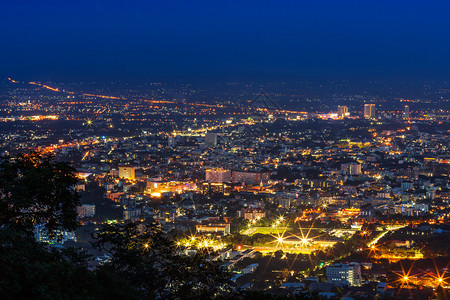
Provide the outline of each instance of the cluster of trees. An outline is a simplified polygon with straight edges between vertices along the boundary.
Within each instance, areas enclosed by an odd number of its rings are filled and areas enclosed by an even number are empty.
[[[331,249],[326,251],[320,250],[314,253],[314,256],[321,261],[335,260],[337,258],[342,258],[359,251],[359,249],[364,249],[370,236],[365,238],[364,238],[357,234],[354,234],[349,240],[342,242],[336,243]]]
[[[258,246],[263,246],[273,244],[270,246],[272,246],[276,245],[274,236],[267,234],[265,234],[257,233],[250,236],[237,233],[232,235],[225,237],[226,242],[233,246],[239,245]]]
[[[36,241],[34,237],[34,224],[45,224],[49,233],[56,229],[73,230],[77,227],[76,207],[79,203],[79,196],[74,189],[77,179],[75,170],[66,163],[53,162],[51,158],[35,153],[13,157],[0,157],[0,273],[0,293],[4,299],[141,299],[203,299],[229,297],[234,294],[234,287],[230,280],[230,274],[221,268],[217,263],[206,260],[202,252],[192,257],[180,255],[175,245],[163,235],[155,225],[138,226],[132,223],[107,225],[97,233],[94,246],[111,254],[111,261],[95,268],[88,267],[91,258],[78,249],[63,248],[59,249]]]

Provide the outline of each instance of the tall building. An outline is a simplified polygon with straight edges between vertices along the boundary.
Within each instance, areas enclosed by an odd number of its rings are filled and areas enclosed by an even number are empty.
[[[364,118],[369,119],[374,118],[375,116],[375,104],[364,104]]]
[[[361,170],[361,164],[357,163],[344,163],[346,164],[341,164],[341,170],[345,172],[345,174],[352,175],[360,175],[362,171]]]
[[[174,148],[176,145],[176,137],[171,135],[170,135],[168,139],[168,147],[170,148]]]
[[[205,138],[205,144],[211,147],[216,147],[217,145],[217,133],[206,133]]]
[[[218,183],[228,182],[231,181],[231,172],[232,171],[218,168],[216,169],[207,169],[205,172],[205,179],[207,182]]]
[[[406,119],[410,119],[410,110],[409,105],[405,105],[404,110],[404,118]]]
[[[122,178],[128,179],[130,180],[134,180],[135,178],[135,168],[131,166],[119,166],[119,177]]]
[[[338,117],[340,118],[344,118],[348,116],[349,115],[348,111],[348,107],[346,106],[338,106]]]
[[[360,175],[361,173],[361,164],[357,163],[350,163],[348,169],[348,174],[351,175]]]
[[[355,262],[344,264],[337,264],[331,265],[326,268],[326,273],[327,281],[332,283],[339,284],[349,284],[352,286],[357,286],[361,285],[361,268],[360,264]]]

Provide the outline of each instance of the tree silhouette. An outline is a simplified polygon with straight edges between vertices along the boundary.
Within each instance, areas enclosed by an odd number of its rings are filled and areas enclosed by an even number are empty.
[[[20,230],[31,232],[36,224],[45,223],[46,228],[50,231],[56,229],[74,230],[77,226],[76,215],[76,207],[79,203],[79,197],[73,187],[78,181],[74,169],[66,163],[60,162],[53,162],[51,156],[44,156],[36,151],[30,154],[21,154],[16,157],[0,157],[0,226],[6,226]]]
[[[229,297],[233,295],[234,287],[230,280],[230,274],[217,263],[207,259],[202,252],[192,257],[181,254],[171,241],[166,238],[155,225],[144,226],[132,223],[126,224],[106,225],[97,235],[95,246],[112,254],[112,261],[100,266],[93,270],[88,269],[88,257],[80,250],[68,248],[58,249],[36,241],[33,235],[34,224],[45,224],[50,233],[53,229],[74,230],[77,226],[76,213],[75,209],[79,202],[79,197],[74,189],[77,179],[74,169],[65,163],[55,162],[48,156],[44,156],[38,153],[33,153],[14,157],[2,157],[0,163],[0,272],[5,276],[0,276],[0,294],[2,299],[195,299],[205,299]]]
[[[102,231],[97,234],[95,246],[112,254],[112,260],[100,268],[125,279],[145,298],[182,299],[209,299],[214,297],[219,298],[229,296],[233,293],[233,285],[230,280],[230,274],[217,263],[206,259],[202,252],[192,256],[180,254],[174,244],[165,237],[155,225],[138,226],[134,223],[118,224],[105,225]]]

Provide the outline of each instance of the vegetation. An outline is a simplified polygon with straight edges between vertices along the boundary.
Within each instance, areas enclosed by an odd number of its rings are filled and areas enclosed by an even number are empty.
[[[26,155],[20,155],[14,158],[6,157],[1,158],[0,169],[0,272],[8,276],[0,276],[0,293],[3,299],[151,299],[159,298],[172,299],[203,299],[229,297],[234,290],[228,274],[214,262],[207,261],[201,253],[193,257],[180,255],[175,247],[160,231],[155,225],[139,227],[134,224],[126,224],[106,225],[96,236],[95,246],[108,252],[113,256],[110,261],[93,270],[88,269],[89,257],[79,250],[67,248],[57,249],[45,244],[36,242],[33,235],[34,225],[45,223],[50,233],[52,229],[74,230],[77,226],[75,209],[79,202],[79,196],[73,188],[77,181],[75,170],[65,163],[53,162],[51,158],[37,153]]]
[[[50,156],[45,156],[35,152],[30,154],[21,154],[14,158],[4,156],[0,158],[0,226],[7,226],[18,230],[30,232],[36,224],[44,223],[49,230],[64,228],[68,230],[73,230],[77,227],[76,216],[76,207],[79,203],[79,198],[73,187],[78,180],[72,167],[65,163],[52,161]]]

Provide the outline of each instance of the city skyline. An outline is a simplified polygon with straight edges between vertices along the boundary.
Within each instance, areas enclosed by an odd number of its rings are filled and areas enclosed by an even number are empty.
[[[97,0],[72,2],[17,0],[3,3],[0,12],[1,39],[0,56],[0,271],[0,294],[3,299],[281,299],[387,299],[450,299],[450,22],[448,1],[280,1],[143,1],[131,2]]]

